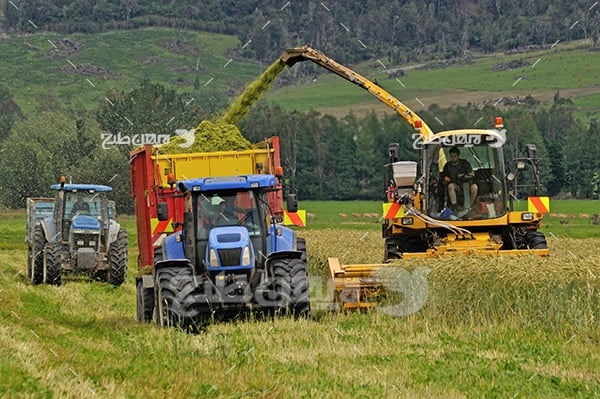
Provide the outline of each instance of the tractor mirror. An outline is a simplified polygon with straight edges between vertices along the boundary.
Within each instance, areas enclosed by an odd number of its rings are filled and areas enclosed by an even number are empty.
[[[288,194],[287,197],[287,211],[290,212],[297,212],[298,208],[297,194]]]
[[[157,217],[159,221],[164,221],[169,219],[167,203],[163,202],[157,204]]]

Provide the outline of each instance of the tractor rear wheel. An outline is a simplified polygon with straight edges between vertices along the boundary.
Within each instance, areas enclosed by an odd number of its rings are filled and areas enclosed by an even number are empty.
[[[43,272],[43,283],[51,285],[61,285],[62,275],[62,269],[61,248],[60,244],[56,243],[47,243],[45,247],[44,253]]]
[[[195,320],[199,317],[199,304],[196,297],[196,286],[192,269],[191,267],[163,267],[155,271],[155,309],[156,323],[163,327],[173,327],[180,328],[185,331],[192,332],[196,330]]]
[[[108,256],[109,267],[108,280],[109,283],[115,286],[120,286],[124,281],[126,277],[128,254],[128,239],[126,230],[120,229],[118,233],[115,241],[109,245]]]
[[[36,225],[34,229],[33,244],[30,249],[30,253],[28,269],[28,275],[32,284],[38,284],[42,283],[43,279],[45,236],[41,225]]]
[[[143,283],[142,278],[136,278],[136,317],[138,322],[151,322],[153,314],[154,308],[154,288],[147,288],[143,287]]]

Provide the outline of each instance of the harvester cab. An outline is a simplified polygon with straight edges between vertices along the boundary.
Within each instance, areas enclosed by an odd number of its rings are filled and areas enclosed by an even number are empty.
[[[125,278],[127,265],[127,233],[114,218],[114,202],[109,200],[106,194],[113,189],[105,185],[82,184],[70,184],[63,181],[59,184],[52,185],[51,189],[56,191],[55,199],[28,199],[28,217],[27,240],[30,245],[29,273],[33,284],[43,283],[61,285],[63,272],[87,274],[96,279],[110,283],[116,286],[122,284]],[[46,209],[51,208],[53,212],[42,218],[36,218],[36,213],[41,204],[46,204]]]

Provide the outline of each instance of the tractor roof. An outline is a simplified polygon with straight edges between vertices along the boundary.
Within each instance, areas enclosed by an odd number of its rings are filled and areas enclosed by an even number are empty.
[[[208,177],[190,180],[180,181],[178,185],[181,189],[182,186],[193,191],[208,191],[217,190],[240,189],[263,188],[274,187],[276,184],[276,179],[274,175],[262,174],[252,174],[250,175],[229,176],[219,177]]]
[[[64,191],[72,192],[83,191],[104,192],[108,192],[112,191],[112,188],[108,186],[91,184],[64,184]],[[51,186],[51,189],[56,190],[61,190],[61,184],[55,184]]]

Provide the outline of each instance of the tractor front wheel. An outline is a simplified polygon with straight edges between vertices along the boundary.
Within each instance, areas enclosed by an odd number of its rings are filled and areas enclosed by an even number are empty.
[[[193,273],[191,267],[163,267],[155,271],[155,319],[157,324],[163,327],[173,327],[180,328],[185,331],[192,332],[196,329],[195,321],[200,315],[199,309],[200,303],[198,303],[196,296],[196,286]]]

